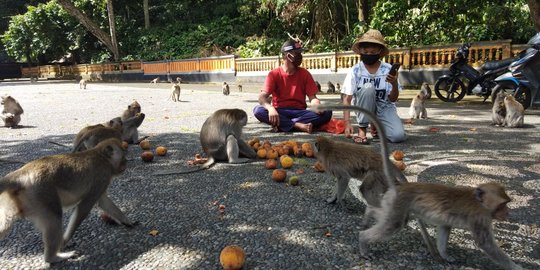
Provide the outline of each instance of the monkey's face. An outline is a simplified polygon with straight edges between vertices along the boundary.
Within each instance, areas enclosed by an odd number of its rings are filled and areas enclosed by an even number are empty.
[[[509,209],[507,206],[507,203],[501,203],[498,208],[493,212],[492,217],[497,220],[502,221],[506,221],[508,217]]]

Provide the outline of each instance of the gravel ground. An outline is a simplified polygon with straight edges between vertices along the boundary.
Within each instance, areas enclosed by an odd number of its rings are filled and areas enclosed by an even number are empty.
[[[158,157],[151,163],[143,163],[139,157],[141,151],[138,146],[130,146],[128,170],[114,180],[109,189],[110,196],[129,218],[141,222],[133,229],[108,225],[100,220],[98,211],[94,210],[78,229],[66,250],[79,251],[81,257],[50,266],[54,269],[220,269],[219,253],[224,246],[234,244],[242,246],[247,254],[245,269],[499,269],[473,243],[469,233],[458,229],[454,230],[449,242],[449,252],[457,261],[451,264],[442,264],[429,257],[414,221],[389,241],[372,245],[373,260],[363,260],[357,254],[356,243],[364,206],[353,193],[347,192],[345,200],[350,209],[325,204],[324,199],[330,195],[333,184],[332,177],[313,171],[313,159],[298,159],[290,172],[303,168],[306,172],[300,175],[300,185],[296,187],[270,181],[271,171],[264,169],[262,161],[241,165],[218,164],[209,170],[188,175],[155,177],[152,173],[182,165],[200,151],[198,132],[204,121],[213,111],[223,108],[242,108],[250,114],[257,101],[258,85],[244,86],[244,92],[239,94],[233,86],[231,96],[221,96],[219,85],[182,84],[181,103],[169,101],[169,85],[89,83],[87,90],[80,90],[75,82],[39,82],[34,84],[19,82],[0,82],[0,95],[9,94],[18,99],[25,111],[22,117],[22,129],[0,128],[0,158],[28,161],[48,155],[68,152],[65,148],[48,143],[53,141],[70,145],[75,134],[86,125],[104,122],[119,115],[132,100],[138,100],[146,117],[140,129],[141,135],[149,135],[152,146],[163,145],[169,148],[168,156]],[[540,125],[539,110],[528,110],[525,119],[528,127],[520,129],[507,129],[490,126],[490,104],[483,104],[477,99],[469,99],[458,104],[445,104],[433,99],[428,104],[429,119],[405,126],[409,137],[405,143],[389,145],[391,150],[401,149],[405,152],[408,166],[405,172],[410,181],[418,181],[473,185],[487,181],[496,181],[505,185],[512,200],[510,222],[495,222],[494,229],[498,243],[517,263],[528,269],[540,269],[540,144],[538,133]],[[39,269],[49,267],[43,261],[43,248],[40,234],[29,221],[21,220],[0,244],[0,269]],[[245,138],[257,137],[277,142],[293,138],[299,141],[312,141],[315,136],[301,133],[278,134],[266,132],[270,129],[250,116],[245,132]],[[415,91],[405,91],[398,105],[399,116],[406,119],[410,98]],[[0,162],[0,175],[4,175],[21,165]],[[324,102],[337,102],[338,95],[323,95]],[[148,233],[153,230],[159,232],[155,237]],[[429,132],[432,127],[438,128],[438,132]],[[219,205],[226,206],[222,214]]]

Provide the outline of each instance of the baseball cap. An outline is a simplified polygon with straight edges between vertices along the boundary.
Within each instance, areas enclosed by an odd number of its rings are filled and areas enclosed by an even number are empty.
[[[301,43],[292,39],[290,39],[286,41],[281,48],[281,51],[282,53],[294,51],[292,52],[301,52],[305,49],[303,49]]]

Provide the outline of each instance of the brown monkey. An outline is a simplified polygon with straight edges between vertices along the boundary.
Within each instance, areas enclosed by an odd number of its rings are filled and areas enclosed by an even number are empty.
[[[139,139],[138,132],[137,128],[141,125],[145,117],[145,113],[141,113],[141,106],[137,101],[133,101],[123,113],[121,117],[122,123],[123,123],[122,140],[127,142],[133,144],[139,143]]]
[[[123,124],[120,117],[116,117],[105,123],[86,127],[81,130],[76,136],[73,143],[73,153],[83,151],[94,147],[100,142],[110,138],[115,138],[121,141],[123,126]]]
[[[86,89],[87,83],[87,81],[85,79],[81,79],[79,83],[80,89]]]
[[[341,203],[351,178],[355,178],[362,181],[360,187],[360,191],[367,206],[366,208],[363,226],[367,226],[374,212],[373,208],[379,208],[382,197],[387,190],[388,186],[384,173],[381,155],[370,148],[361,145],[345,142],[333,140],[320,136],[315,144],[316,153],[315,154],[317,160],[321,162],[326,172],[337,178],[333,194],[327,201],[329,203]],[[391,165],[391,169],[394,181],[407,182],[406,178],[400,170],[395,166]]]
[[[504,99],[504,104],[506,111],[506,113],[504,121],[504,125],[508,127],[514,128],[515,127],[522,127],[524,123],[524,109],[523,105],[519,102],[515,100],[515,98],[511,95],[507,95]]]
[[[172,89],[171,98],[174,102],[176,102],[180,101],[180,97],[181,89],[179,84],[174,82],[171,88]]]
[[[339,200],[340,193],[343,194],[347,187],[349,179],[355,175],[362,177],[367,181],[365,186],[360,190],[367,204],[366,211],[366,217],[362,225],[367,225],[371,216],[378,213],[381,205],[381,192],[384,193],[386,188],[390,191],[396,189],[397,179],[401,184],[405,184],[407,180],[403,174],[389,160],[388,148],[386,140],[385,130],[375,114],[361,107],[346,105],[319,105],[311,106],[310,110],[316,111],[333,110],[352,110],[364,113],[371,121],[380,133],[381,139],[381,156],[379,157],[382,162],[382,167],[375,167],[378,163],[373,163],[369,158],[361,161],[351,160],[349,157],[361,158],[360,152],[367,152],[364,150],[350,150],[345,146],[338,147],[338,151],[345,151],[343,155],[334,151],[336,149],[322,147],[319,145],[316,149],[320,148],[323,153],[316,153],[317,159],[321,160],[325,169],[338,178],[335,189],[336,200]],[[434,256],[436,255],[435,249],[427,234],[426,226],[420,218],[418,221],[420,230],[424,240],[430,253]],[[364,175],[356,171],[371,167],[371,170]],[[382,184],[380,180],[386,180],[386,185]],[[333,202],[333,197],[326,201]],[[381,174],[378,170],[382,170],[383,178]],[[338,165],[344,165],[342,168]]]
[[[322,92],[320,83],[317,81],[315,81],[318,91],[318,92]]]
[[[412,100],[411,103],[409,111],[409,116],[410,114],[411,119],[417,119],[421,118],[426,119],[427,117],[427,111],[425,106],[425,102],[428,98],[428,92],[423,87]]]
[[[240,84],[238,84],[238,91],[241,92],[243,91],[243,86]]]
[[[200,133],[200,142],[202,147],[208,158],[207,162],[197,169],[184,171],[180,170],[163,171],[153,175],[162,175],[188,173],[194,172],[206,169],[213,165],[217,161],[228,161],[228,163],[244,163],[256,157],[255,151],[241,138],[242,134],[242,129],[247,123],[248,117],[246,111],[239,109],[220,109],[207,118],[202,127]],[[247,158],[240,158],[241,155]]]
[[[341,87],[339,82],[337,83],[336,84],[336,89],[337,93],[341,93]]]
[[[225,82],[223,82],[222,89],[223,94],[227,96],[230,94],[230,90],[229,85]]]
[[[493,103],[492,112],[492,124],[496,126],[504,126],[505,119],[506,115],[506,108],[504,104],[504,99],[506,95],[507,94],[503,91],[499,91],[496,95],[495,99]]]
[[[21,106],[16,99],[10,96],[2,97],[1,104],[3,105],[3,109],[0,115],[0,118],[4,121],[4,126],[12,128],[17,126],[21,120],[21,116],[24,112]]]
[[[336,90],[334,84],[330,81],[328,81],[327,84],[328,90],[327,88],[327,93],[332,93],[332,94],[336,93]]]
[[[8,174],[0,179],[0,232],[0,237],[5,236],[18,218],[25,217],[32,221],[41,232],[43,236],[45,261],[51,263],[58,262],[76,256],[76,252],[59,252],[67,244],[80,224],[87,216],[95,204],[115,221],[129,227],[135,226],[111,200],[106,192],[113,176],[122,173],[126,168],[125,153],[119,140],[110,139],[100,143],[93,149],[82,152],[49,156],[28,163],[19,169]],[[75,207],[64,235],[62,237],[62,222],[63,208]]]
[[[482,249],[492,261],[507,269],[521,269],[521,267],[513,262],[498,246],[494,239],[492,224],[493,219],[506,220],[509,211],[507,204],[510,200],[503,187],[496,183],[490,183],[482,184],[475,188],[471,187],[452,187],[440,184],[428,183],[403,183],[391,189],[384,195],[381,209],[377,216],[377,222],[373,227],[360,232],[360,252],[362,256],[366,256],[368,252],[367,244],[387,239],[402,228],[407,222],[407,217],[411,214],[430,223],[437,225],[438,232],[437,247],[439,255],[447,261],[455,261],[447,253],[447,244],[450,232],[453,227],[469,230],[476,245]]]
[[[421,87],[421,92],[422,90],[425,94],[425,99],[431,99],[432,91],[428,83],[426,82],[424,82]]]

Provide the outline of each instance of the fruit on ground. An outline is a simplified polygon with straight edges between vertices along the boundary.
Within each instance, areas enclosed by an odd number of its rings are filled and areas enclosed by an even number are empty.
[[[141,155],[141,159],[146,162],[151,162],[153,160],[154,156],[152,152],[148,151],[144,151]]]
[[[234,245],[231,245],[224,247],[220,254],[220,262],[222,266],[225,270],[236,270],[240,269],[244,266],[246,258],[245,252],[244,251],[240,246]]]
[[[141,149],[145,150],[149,150],[150,148],[150,142],[148,140],[144,140],[140,142],[139,145],[141,148]]]
[[[285,180],[287,176],[287,172],[285,170],[279,169],[274,169],[272,173],[272,180],[276,181],[277,182],[281,182],[285,181]]]
[[[167,148],[163,146],[158,146],[156,149],[156,154],[160,156],[165,156],[167,153]]]

